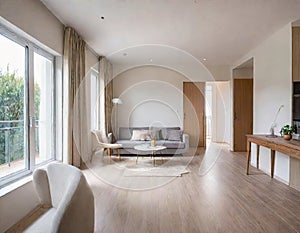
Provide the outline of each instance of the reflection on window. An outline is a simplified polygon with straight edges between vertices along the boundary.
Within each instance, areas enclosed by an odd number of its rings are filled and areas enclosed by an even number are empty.
[[[35,154],[36,164],[43,162],[52,158],[53,156],[53,110],[53,96],[52,92],[53,82],[53,66],[52,61],[34,52],[34,96],[35,118]]]
[[[25,147],[27,139],[25,138],[24,121],[24,110],[25,100],[24,96],[25,66],[25,47],[22,46],[12,41],[1,35],[0,36],[0,49],[1,53],[0,60],[0,178],[11,174],[18,171],[26,169],[26,160]]]

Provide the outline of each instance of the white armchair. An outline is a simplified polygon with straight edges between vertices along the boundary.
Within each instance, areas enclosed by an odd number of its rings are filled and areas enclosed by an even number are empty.
[[[110,134],[109,133],[108,138],[103,138],[102,134],[100,130],[93,130],[92,133],[96,139],[97,144],[96,147],[93,151],[92,155],[91,160],[92,161],[93,156],[97,150],[102,149],[107,150],[107,155],[110,157],[112,153],[112,150],[117,150],[118,157],[120,160],[120,154],[119,149],[122,148],[122,144],[111,143],[111,139],[112,135]]]
[[[48,207],[50,209],[24,231],[27,233],[57,233],[55,232],[64,233],[79,233],[83,232],[90,233],[94,232],[94,196],[84,176],[80,170],[72,166],[59,163],[55,163],[47,166],[47,170],[37,169],[33,175],[33,180],[35,188],[40,200],[41,206]]]

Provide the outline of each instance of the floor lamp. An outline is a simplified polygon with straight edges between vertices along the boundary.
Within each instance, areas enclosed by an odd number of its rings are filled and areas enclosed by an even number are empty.
[[[123,103],[121,99],[119,98],[114,98],[113,97],[112,102],[115,108],[114,121],[115,133],[115,138],[117,141],[118,137],[118,133],[119,135],[118,128],[118,123],[117,119],[118,111],[118,105],[122,104]]]

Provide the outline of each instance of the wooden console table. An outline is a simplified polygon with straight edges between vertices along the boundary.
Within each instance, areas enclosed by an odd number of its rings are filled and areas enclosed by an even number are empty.
[[[259,168],[259,152],[260,146],[262,146],[271,149],[271,177],[273,178],[274,174],[275,156],[275,152],[277,151],[297,159],[300,159],[300,142],[295,140],[287,141],[280,137],[274,137],[276,138],[269,137],[266,135],[246,135],[247,139],[247,175],[249,175],[249,171],[251,158],[251,143],[255,143],[257,146],[257,153],[256,151],[257,159],[257,168]]]

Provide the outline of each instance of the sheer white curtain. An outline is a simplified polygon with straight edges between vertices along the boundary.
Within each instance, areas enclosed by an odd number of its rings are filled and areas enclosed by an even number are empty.
[[[100,101],[99,116],[100,116],[99,120],[100,120],[99,124],[103,139],[104,138],[106,138],[107,134],[112,132],[111,117],[112,109],[113,105],[112,100],[113,96],[112,65],[105,57],[100,57],[99,64],[100,96],[99,94]]]

